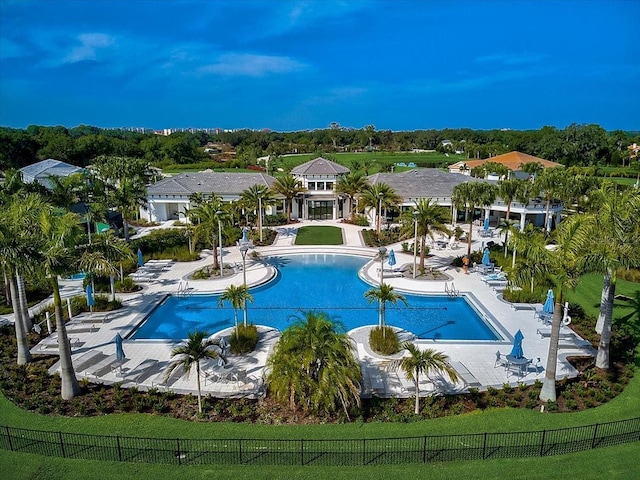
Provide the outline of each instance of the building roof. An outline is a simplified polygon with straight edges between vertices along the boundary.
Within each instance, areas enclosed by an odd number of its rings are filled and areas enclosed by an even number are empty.
[[[257,184],[270,188],[276,180],[275,178],[263,173],[206,172],[200,172],[196,173],[184,173],[163,179],[148,187],[148,196],[163,195],[190,195],[194,193],[209,193],[213,192],[219,195],[238,195],[249,188]]]
[[[84,168],[78,167],[59,160],[51,159],[47,159],[27,166],[20,169],[23,179],[27,183],[37,181],[44,186],[48,188],[52,187],[47,180],[47,178],[53,176],[66,177],[74,173],[85,172]]]
[[[335,175],[349,173],[349,169],[339,164],[321,157],[309,161],[293,168],[290,172],[294,175],[298,175],[302,176],[309,175]]]
[[[540,163],[545,168],[550,168],[562,166],[561,164],[543,159],[530,155],[514,151],[508,153],[496,156],[488,159],[478,160],[463,160],[452,165],[448,168],[456,168],[464,164],[470,169],[480,166],[488,162],[498,163],[503,165],[512,171],[520,171],[523,164],[535,162]]]
[[[472,181],[481,181],[491,183],[496,183],[491,181],[475,179],[463,174],[445,172],[441,170],[433,168],[421,168],[399,173],[379,173],[369,176],[368,179],[371,184],[380,183],[385,183],[395,190],[402,198],[426,198],[451,197],[454,187],[459,184]]]

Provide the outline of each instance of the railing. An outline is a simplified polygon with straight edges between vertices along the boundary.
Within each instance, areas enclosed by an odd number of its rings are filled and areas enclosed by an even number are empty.
[[[490,433],[392,438],[332,439],[299,439],[289,440],[267,439],[177,439],[87,435],[83,434],[33,430],[0,426],[0,449],[66,458],[146,463],[197,465],[225,464],[272,465],[340,465],[347,466],[422,463],[507,458],[538,457],[570,453],[602,447],[640,441],[640,417],[631,419],[562,429],[505,433]]]

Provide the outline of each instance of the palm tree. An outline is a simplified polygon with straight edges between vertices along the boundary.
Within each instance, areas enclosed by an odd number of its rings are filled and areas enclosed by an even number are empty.
[[[524,231],[514,231],[510,241],[511,247],[514,253],[514,257],[509,277],[514,284],[521,287],[529,283],[530,289],[533,293],[534,287],[535,279],[542,277],[545,271],[544,262],[547,257],[547,239],[543,231],[530,224],[525,227]],[[518,252],[518,257],[519,261],[516,265],[516,252]]]
[[[191,218],[197,221],[194,231],[193,243],[196,245],[200,238],[205,238],[209,237],[211,241],[211,248],[213,252],[213,263],[212,267],[214,271],[219,270],[218,240],[218,234],[227,219],[227,214],[225,210],[225,205],[217,195],[213,194],[205,199],[194,208],[190,210]],[[219,245],[221,250],[223,245]]]
[[[506,204],[507,208],[505,218],[505,222],[509,225],[511,225],[510,216],[512,201],[515,200],[522,189],[523,181],[514,178],[500,181],[498,184],[498,189],[497,194]],[[504,228],[505,238],[504,242],[505,246],[505,258],[507,254],[507,250],[508,234],[511,228]]]
[[[292,174],[287,174],[277,178],[275,183],[273,184],[272,189],[275,193],[279,194],[285,197],[286,205],[287,222],[291,222],[291,212],[293,199],[300,193],[304,192],[305,189],[300,180],[296,179]]]
[[[300,408],[307,412],[331,414],[340,406],[349,419],[349,408],[354,405],[360,406],[360,383],[361,377],[360,366],[354,354],[354,345],[346,334],[337,332],[335,322],[323,312],[306,311],[289,327],[283,333],[275,348],[273,355],[268,360],[268,370],[267,385],[276,400],[287,405],[294,411]]]
[[[433,349],[427,349],[422,351],[414,344],[410,342],[406,342],[401,347],[409,352],[409,356],[405,356],[393,361],[389,364],[389,368],[395,371],[401,369],[404,373],[407,379],[414,382],[416,393],[414,414],[419,415],[419,378],[422,373],[428,377],[431,372],[438,372],[446,374],[453,382],[457,382],[459,378],[455,369],[450,365],[448,356],[441,352],[438,352]]]
[[[545,201],[546,205],[545,216],[545,227],[547,232],[551,231],[550,211],[551,203],[554,198],[560,198],[565,196],[569,178],[564,167],[546,168],[535,178],[534,185],[535,190],[540,194]]]
[[[41,248],[41,267],[50,282],[53,293],[53,299],[61,367],[60,372],[62,384],[61,389],[61,395],[63,399],[68,400],[79,394],[80,390],[71,359],[71,348],[66,331],[66,327],[62,313],[62,305],[58,276],[64,276],[72,272],[77,259],[76,242],[81,233],[80,224],[80,218],[74,213],[56,214],[52,208],[41,210],[41,235],[43,244]]]
[[[629,190],[622,190],[611,184],[607,184],[592,196],[599,197],[598,207],[586,215],[587,219],[592,222],[592,242],[585,255],[584,263],[587,269],[604,274],[600,311],[596,331],[601,334],[596,361],[596,368],[609,369],[609,347],[610,343],[613,311],[618,269],[634,267],[640,265],[640,246],[638,242],[640,235],[640,224],[638,220],[640,213],[640,195],[637,191]]]
[[[537,175],[544,169],[543,165],[539,162],[528,162],[520,165],[521,172],[527,173],[528,177],[527,180],[534,181]]]
[[[196,370],[198,408],[198,412],[202,415],[201,384],[201,374],[200,361],[209,358],[211,359],[224,358],[221,347],[220,340],[209,338],[209,333],[200,330],[189,333],[188,338],[184,343],[174,348],[171,353],[171,357],[180,357],[169,364],[165,374],[165,379],[168,379],[177,368],[181,368],[188,376],[195,364]],[[213,347],[219,347],[215,350]]]
[[[379,301],[379,328],[385,327],[386,302],[396,305],[399,301],[408,306],[406,299],[402,294],[398,294],[394,292],[394,287],[383,282],[377,287],[367,290],[364,294],[364,296],[370,304],[375,301]]]
[[[268,206],[275,205],[275,200],[271,190],[264,185],[256,184],[240,193],[240,204],[248,210],[252,210],[257,213],[257,225],[261,236],[263,227],[262,220],[264,209]]]
[[[457,185],[453,188],[452,199],[457,208],[467,208],[468,212],[467,214],[469,222],[468,243],[468,248],[467,255],[471,255],[471,249],[473,225],[473,214],[477,206],[484,207],[492,204],[496,196],[496,188],[492,185],[488,183],[479,181],[469,181]]]
[[[248,302],[253,302],[253,297],[249,292],[249,288],[245,285],[236,286],[232,284],[226,288],[219,298],[219,306],[223,306],[225,301],[230,303],[234,311],[234,315],[236,334],[238,334],[238,310],[242,308],[244,311],[244,326],[247,327],[246,304]]]
[[[351,172],[345,176],[341,176],[338,181],[336,187],[337,192],[342,193],[348,196],[350,200],[350,219],[353,221],[356,209],[355,199],[368,185],[366,178],[362,172]]]
[[[589,221],[579,215],[575,215],[563,221],[555,231],[554,248],[544,250],[539,266],[548,281],[553,285],[555,306],[551,330],[549,350],[544,382],[539,397],[541,401],[556,401],[556,390],[555,386],[560,326],[563,316],[563,305],[565,289],[575,287],[583,267],[583,256],[586,249],[592,241],[592,228]]]
[[[377,233],[380,234],[381,220],[381,216],[382,210],[387,210],[397,206],[401,201],[401,197],[388,184],[381,182],[366,187],[361,197],[363,207],[367,207],[371,209],[375,209],[377,213]]]
[[[452,234],[445,224],[448,220],[448,209],[436,203],[431,203],[432,199],[420,199],[415,205],[413,211],[405,211],[401,217],[403,225],[403,233],[414,235],[415,223],[417,219],[418,234],[420,238],[420,258],[419,267],[421,271],[425,268],[426,246],[426,237],[428,236],[434,240],[434,233],[439,232],[448,235]],[[413,216],[416,211],[417,215]]]

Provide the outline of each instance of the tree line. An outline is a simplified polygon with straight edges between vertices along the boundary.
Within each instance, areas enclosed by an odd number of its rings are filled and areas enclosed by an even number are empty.
[[[212,160],[212,156],[203,149],[209,142],[223,144],[231,148],[237,158],[246,164],[254,164],[259,156],[295,153],[370,151],[400,152],[415,149],[460,152],[467,158],[487,158],[511,151],[517,151],[560,163],[566,166],[629,166],[634,159],[627,147],[633,143],[640,143],[640,132],[617,130],[609,132],[597,125],[570,125],[563,129],[547,126],[537,130],[489,130],[455,129],[402,131],[378,130],[372,124],[361,129],[345,128],[334,122],[328,128],[291,132],[259,131],[247,129],[214,133],[181,131],[167,136],[120,129],[105,129],[83,125],[70,129],[63,127],[30,126],[26,129],[0,128],[0,170],[23,167],[43,159],[52,158],[83,167],[93,162],[95,158],[106,155],[143,159],[158,168],[171,164],[194,164]]]

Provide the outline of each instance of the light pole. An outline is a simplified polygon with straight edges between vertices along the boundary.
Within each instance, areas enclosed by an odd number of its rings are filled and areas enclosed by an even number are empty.
[[[223,274],[222,251],[222,232],[220,216],[224,213],[223,212],[219,210],[215,212],[217,213],[216,214],[218,226],[218,241],[220,252],[220,263],[219,267],[220,271],[220,275],[222,278]]]
[[[382,287],[383,282],[384,262],[385,255],[387,251],[386,247],[382,246],[380,248],[379,246],[380,266],[380,287]]]
[[[418,222],[419,212],[416,210],[413,211],[414,225],[414,250],[413,273],[413,279],[417,278],[416,277],[417,264],[417,253],[418,231]]]
[[[377,230],[378,236],[380,235],[381,223],[381,222],[382,200],[384,195],[381,191],[378,195],[379,199],[378,208],[378,221]]]
[[[245,289],[247,288],[246,275],[246,256],[249,249],[254,247],[251,240],[244,240],[245,236],[243,234],[243,239],[239,243],[239,249],[242,257],[243,263],[243,285]],[[247,317],[246,300],[243,300],[243,316],[244,324],[247,325]]]

